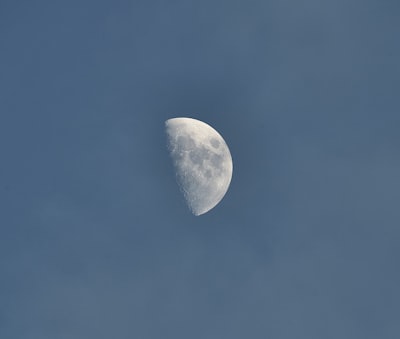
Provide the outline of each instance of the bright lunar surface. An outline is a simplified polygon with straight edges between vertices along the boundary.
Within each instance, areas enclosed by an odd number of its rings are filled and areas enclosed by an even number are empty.
[[[189,118],[174,118],[166,121],[166,132],[168,140],[168,146],[177,176],[178,183],[188,205],[193,214],[197,216],[207,212],[219,203],[227,191],[231,181],[233,168],[231,155],[227,145],[222,137],[217,131],[207,124],[198,120]]]

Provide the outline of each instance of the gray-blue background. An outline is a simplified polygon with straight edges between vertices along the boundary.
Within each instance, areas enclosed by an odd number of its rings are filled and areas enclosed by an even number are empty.
[[[16,1],[0,0],[0,339],[155,338],[228,339],[303,338],[400,338],[400,284],[400,85],[399,2],[390,0],[152,1]],[[179,116],[195,117],[210,124],[222,134],[229,145],[234,161],[234,175],[229,191],[220,204],[206,215],[194,218],[187,209],[177,187],[165,145],[164,120]]]

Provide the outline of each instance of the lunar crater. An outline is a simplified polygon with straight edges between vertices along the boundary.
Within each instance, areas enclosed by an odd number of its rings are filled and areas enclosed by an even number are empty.
[[[219,148],[220,144],[220,142],[216,139],[214,138],[210,140],[211,145],[215,148]]]

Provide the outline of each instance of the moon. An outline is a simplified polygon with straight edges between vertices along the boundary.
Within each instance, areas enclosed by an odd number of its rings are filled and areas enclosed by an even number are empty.
[[[180,117],[167,120],[165,123],[166,132],[168,143],[168,148],[174,167],[178,184],[184,196],[186,202],[189,208],[194,215],[198,216],[207,212],[213,208],[222,200],[228,189],[232,178],[233,166],[231,154],[227,145],[223,138],[217,131],[207,124],[201,121],[190,118]]]

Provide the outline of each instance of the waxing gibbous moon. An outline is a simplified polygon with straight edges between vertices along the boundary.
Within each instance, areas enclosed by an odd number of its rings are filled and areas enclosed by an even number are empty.
[[[188,206],[192,213],[197,216],[206,213],[218,204],[224,196],[228,189],[231,181],[233,168],[232,159],[229,149],[223,138],[217,131],[207,124],[196,119],[179,117],[167,120],[165,123],[168,142],[168,147],[173,163],[178,183]]]

